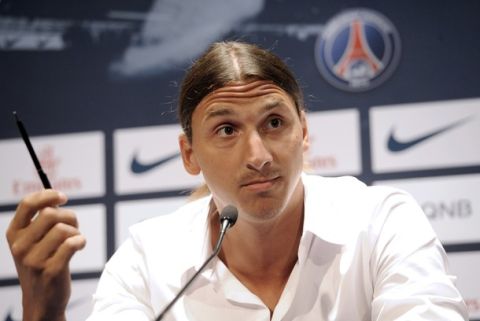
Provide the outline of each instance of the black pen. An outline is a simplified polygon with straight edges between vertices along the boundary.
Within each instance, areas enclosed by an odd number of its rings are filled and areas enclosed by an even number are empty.
[[[16,112],[17,111],[13,111],[16,121],[17,125],[24,142],[33,161],[35,167],[38,173],[43,185],[45,189],[50,189],[52,188],[47,176],[43,170],[34,150],[27,133],[25,128],[22,122],[19,118]]]

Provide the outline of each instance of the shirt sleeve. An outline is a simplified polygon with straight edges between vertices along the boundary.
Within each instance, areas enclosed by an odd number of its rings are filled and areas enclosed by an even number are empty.
[[[142,253],[130,238],[119,248],[106,265],[99,282],[96,292],[93,297],[94,304],[92,314],[86,321],[106,321],[110,320],[121,321],[129,321],[133,320],[138,321],[150,321],[154,319],[154,313],[151,307],[149,289],[147,285],[144,259]]]
[[[380,224],[373,228],[378,230],[372,234],[377,235],[370,260],[374,289],[372,305],[372,320],[379,321],[397,321],[416,320],[447,321],[468,320],[468,313],[464,302],[454,283],[455,277],[448,275],[448,263],[446,253],[421,208],[411,196],[398,192],[389,196],[378,209]]]

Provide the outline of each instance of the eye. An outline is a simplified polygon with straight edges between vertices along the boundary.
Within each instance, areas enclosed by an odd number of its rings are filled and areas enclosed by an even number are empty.
[[[216,131],[217,135],[224,137],[230,136],[234,135],[235,131],[234,127],[230,125],[225,125],[221,127]]]
[[[282,119],[278,118],[279,117],[269,118],[267,125],[268,128],[272,128],[273,129],[281,127],[283,123]]]

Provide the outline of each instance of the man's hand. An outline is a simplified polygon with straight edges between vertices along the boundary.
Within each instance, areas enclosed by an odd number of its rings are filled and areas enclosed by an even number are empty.
[[[84,247],[86,243],[85,238],[80,234],[76,217],[72,211],[57,207],[66,203],[68,198],[63,194],[50,189],[27,195],[18,205],[16,213],[7,230],[7,238],[15,263],[22,291],[23,321],[51,320],[49,321],[65,320],[65,309],[69,299],[71,290],[71,279],[69,269],[69,262],[74,253]]]

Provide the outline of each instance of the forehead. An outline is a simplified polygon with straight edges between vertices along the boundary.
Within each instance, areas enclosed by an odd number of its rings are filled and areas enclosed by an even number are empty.
[[[198,114],[211,112],[211,109],[220,106],[240,104],[246,102],[258,102],[268,107],[273,105],[284,104],[291,105],[295,109],[295,104],[292,98],[282,89],[270,81],[259,80],[248,82],[235,82],[215,90],[203,98],[195,109],[194,114]]]

